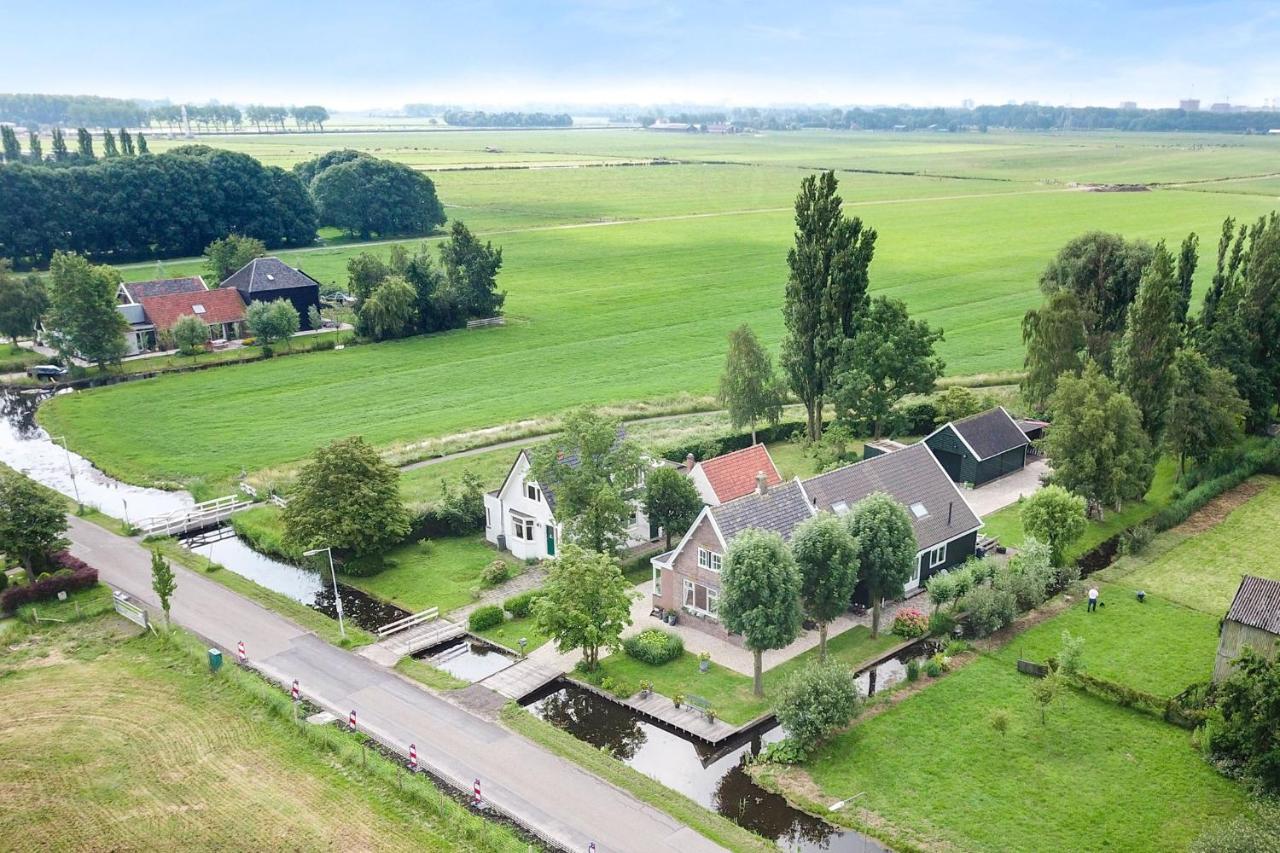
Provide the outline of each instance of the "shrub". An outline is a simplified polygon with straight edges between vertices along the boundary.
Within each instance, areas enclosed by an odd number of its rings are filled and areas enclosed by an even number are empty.
[[[507,598],[502,603],[502,608],[514,618],[524,618],[531,614],[534,602],[542,595],[541,590],[530,590]]]
[[[491,562],[482,570],[480,579],[483,585],[489,587],[496,586],[506,581],[510,576],[510,570],[508,565],[503,559],[496,559]]]
[[[758,760],[764,763],[790,765],[803,763],[807,757],[807,751],[803,750],[792,738],[787,738],[766,745],[759,755]]]
[[[1081,670],[1084,641],[1084,637],[1077,637],[1064,630],[1062,634],[1062,645],[1057,657],[1058,667],[1060,671],[1067,675],[1075,675]]]
[[[929,634],[936,636],[945,636],[951,634],[955,627],[956,621],[953,615],[948,612],[938,612],[929,617]]]
[[[940,677],[944,670],[941,662],[936,657],[932,657],[926,661],[924,668],[927,675],[932,678]]]
[[[946,644],[943,653],[945,657],[950,658],[971,650],[972,646],[968,643],[962,640],[952,640]]]
[[[928,632],[928,618],[918,610],[912,609],[901,610],[895,617],[892,626],[892,633],[909,639],[922,636]]]
[[[1006,709],[996,709],[991,712],[988,719],[992,728],[1003,737],[1007,733],[1010,723],[1010,715]]]
[[[963,599],[963,609],[967,611],[966,632],[973,637],[985,637],[1010,624],[1016,616],[1017,601],[1012,591],[987,586],[974,589]]]
[[[0,593],[7,587],[9,583],[9,579],[7,574],[2,570],[0,570]]]
[[[906,678],[908,682],[914,682],[918,680],[920,673],[921,667],[918,659],[913,658],[907,663],[906,670]]]
[[[498,626],[504,621],[504,614],[501,607],[494,605],[487,605],[478,608],[471,613],[468,620],[468,626],[471,631],[482,631]]]
[[[374,554],[366,556],[355,557],[344,560],[338,567],[340,573],[355,577],[369,577],[379,573],[392,564],[380,554]]]
[[[647,629],[625,640],[623,644],[626,654],[640,661],[653,665],[665,664],[680,657],[684,651],[682,639],[678,636],[658,629]]]
[[[1250,804],[1254,814],[1237,816],[1226,822],[1211,826],[1190,846],[1191,853],[1277,853],[1280,849],[1280,805],[1262,800],[1258,800]]]
[[[1143,553],[1154,539],[1155,530],[1152,525],[1146,523],[1135,526],[1121,534],[1117,548],[1121,555],[1137,555]]]
[[[833,732],[847,725],[858,709],[859,697],[849,669],[834,665],[811,664],[791,678],[781,689],[775,710],[778,721],[788,733],[797,750],[807,754]]]
[[[929,597],[934,604],[935,614],[944,605],[957,600],[957,575],[945,570],[927,579],[926,587]]]
[[[6,587],[0,595],[0,611],[12,612],[23,605],[56,597],[59,592],[70,592],[94,586],[98,581],[98,571],[67,552],[60,552],[53,557],[53,562],[64,570],[54,575],[46,574],[31,583]]]
[[[1040,605],[1047,597],[1049,588],[1057,576],[1057,570],[1053,567],[1051,552],[1048,546],[1028,537],[1022,551],[1010,560],[1005,570],[997,579],[996,584],[1013,592],[1019,610],[1029,610]]]

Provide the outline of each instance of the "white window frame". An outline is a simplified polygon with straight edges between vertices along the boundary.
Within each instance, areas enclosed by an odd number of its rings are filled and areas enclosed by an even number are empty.
[[[534,541],[534,529],[533,519],[519,516],[513,514],[511,517],[513,522],[514,530],[513,534],[515,538],[526,542],[530,542]]]
[[[933,568],[945,562],[947,551],[947,542],[935,547],[928,552],[928,556],[929,560],[928,567]]]
[[[707,588],[707,612],[709,616],[718,619],[718,609],[720,594],[718,589]]]
[[[662,570],[655,565],[653,568],[652,595],[656,596],[661,596],[662,592],[662,585],[661,581],[662,577]]]
[[[693,610],[694,606],[693,602],[696,601],[696,585],[694,581],[688,578],[682,578],[682,585],[681,606],[688,609]]]
[[[720,573],[722,569],[722,555],[718,553],[705,548],[699,547],[697,554],[697,561],[699,567],[713,572]]]
[[[526,498],[537,503],[540,499],[540,490],[536,484],[528,483],[525,487],[525,494]]]

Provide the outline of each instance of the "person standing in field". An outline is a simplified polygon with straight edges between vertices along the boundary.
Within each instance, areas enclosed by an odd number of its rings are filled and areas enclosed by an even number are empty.
[[[1095,612],[1098,602],[1099,592],[1096,587],[1091,587],[1088,592],[1088,601],[1087,612]]]

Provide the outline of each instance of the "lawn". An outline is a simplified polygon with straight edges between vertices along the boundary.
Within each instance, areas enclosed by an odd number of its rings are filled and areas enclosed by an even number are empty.
[[[1264,477],[1257,480],[1266,484],[1266,489],[1235,509],[1221,522],[1206,532],[1187,538],[1147,559],[1137,558],[1111,571],[1130,587],[1139,588],[1209,614],[1216,620],[1226,612],[1244,573],[1280,580],[1280,566],[1274,556],[1280,548],[1280,478]]]
[[[1170,502],[1177,477],[1176,461],[1163,456],[1157,464],[1152,484],[1144,500],[1127,502],[1121,511],[1109,510],[1102,521],[1090,520],[1082,537],[1066,549],[1067,558],[1073,559],[1086,553],[1117,534],[1148,519]],[[1025,535],[1021,521],[1021,502],[1008,506],[985,517],[983,534],[995,537],[1005,546],[1019,547]]]
[[[1010,660],[983,657],[889,710],[859,724],[833,741],[807,769],[821,789],[822,805],[859,793],[857,808],[871,810],[878,828],[922,847],[969,850],[1182,850],[1210,824],[1243,812],[1246,798],[1242,788],[1214,771],[1191,745],[1188,732],[1145,714],[1068,690],[1050,709],[1044,725],[1030,694],[1031,678],[1017,673]],[[990,726],[989,717],[995,709],[1007,709],[1012,721],[1007,735],[999,736]]]
[[[528,641],[525,647],[526,654],[548,642],[550,638],[538,630],[533,616],[518,618],[508,618],[504,623],[498,626],[480,631],[475,633],[513,651],[520,651],[519,639],[523,638]]]
[[[0,833],[19,849],[316,849],[452,850],[472,846],[465,812],[446,799],[434,813],[399,792],[389,774],[383,781],[350,766],[344,767],[240,687],[236,678],[213,678],[185,651],[151,636],[129,639],[137,630],[112,615],[27,636],[21,646],[0,653],[5,689],[0,691],[0,714],[11,723],[0,729],[0,773],[5,781],[5,807],[0,813]],[[505,849],[525,849],[507,831],[495,829],[487,839]]]
[[[343,582],[414,613],[437,606],[442,615],[473,601],[472,590],[479,588],[481,570],[500,555],[479,536],[470,536],[425,540],[399,546],[387,552],[386,558],[391,565],[374,575],[367,577],[340,575]],[[517,573],[523,565],[508,556],[507,561]]]
[[[904,299],[914,314],[946,329],[941,351],[952,376],[1008,369],[1021,365],[1020,317],[1040,299],[1034,282],[1046,262],[1066,240],[1094,227],[1149,239],[1179,239],[1189,230],[1214,234],[1227,214],[1249,219],[1275,206],[1266,196],[1166,190],[1149,193],[1073,192],[1055,181],[1080,178],[1178,179],[1217,174],[1246,174],[1262,143],[1223,137],[1213,147],[1187,140],[1085,135],[998,135],[986,140],[812,133],[715,140],[666,140],[625,132],[503,135],[503,148],[536,142],[540,152],[578,156],[686,156],[692,163],[663,167],[436,172],[449,210],[504,248],[507,325],[191,373],[66,395],[41,408],[40,419],[109,472],[133,481],[229,481],[242,467],[253,471],[297,461],[322,442],[357,432],[379,447],[560,412],[573,405],[615,403],[714,392],[729,330],[747,321],[771,348],[779,343],[786,252],[792,236],[790,205],[806,168],[823,166],[912,170],[930,175],[844,174],[841,182],[848,205],[879,231],[871,290]],[[359,247],[341,246],[281,254],[323,281],[343,283],[346,262]],[[423,135],[423,145],[455,146],[468,159],[492,134]],[[297,156],[303,143],[237,137],[234,144],[285,145]],[[147,412],[147,431],[116,429],[136,412]],[[1211,273],[1212,246],[1205,241],[1200,288]],[[165,275],[199,268],[196,261],[164,264]],[[131,278],[156,275],[152,264],[126,269]],[[414,147],[409,139],[381,136],[369,142]],[[191,430],[191,423],[216,424],[229,419],[235,428]],[[711,165],[710,158],[742,165]]]
[[[670,698],[678,694],[705,698],[723,720],[735,724],[745,724],[769,710],[771,697],[791,675],[818,657],[815,648],[765,672],[764,677],[766,697],[762,700],[753,695],[751,678],[712,662],[708,673],[699,672],[698,657],[688,652],[674,661],[656,666],[639,661],[620,651],[601,660],[600,671],[591,679],[598,683],[606,677],[634,689],[643,681],[652,682],[654,691]],[[903,640],[885,631],[879,638],[871,638],[869,628],[856,626],[828,640],[828,659],[851,668],[864,663]]]

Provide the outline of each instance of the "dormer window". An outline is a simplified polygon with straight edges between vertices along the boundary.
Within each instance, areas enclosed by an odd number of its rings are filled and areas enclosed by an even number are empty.
[[[534,484],[526,484],[526,497],[530,500],[536,502],[540,500],[540,489]]]
[[[915,502],[910,505],[910,510],[916,519],[921,519],[925,517],[929,514],[923,503],[919,502]]]
[[[841,516],[846,515],[850,509],[846,501],[839,501],[832,505],[832,510],[836,515]]]

